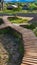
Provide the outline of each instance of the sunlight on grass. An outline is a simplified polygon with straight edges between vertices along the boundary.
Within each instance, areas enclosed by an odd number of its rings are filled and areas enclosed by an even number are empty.
[[[28,23],[28,19],[26,19],[15,17],[9,17],[8,20],[12,23],[18,23],[16,24],[21,23]]]
[[[21,10],[23,9],[19,10],[9,10],[5,9],[5,10],[2,11],[4,12],[0,12],[1,13],[6,13],[11,14],[22,13],[37,13],[37,10]]]

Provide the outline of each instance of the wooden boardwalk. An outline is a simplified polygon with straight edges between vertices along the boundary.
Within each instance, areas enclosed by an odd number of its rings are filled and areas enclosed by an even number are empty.
[[[37,65],[37,38],[32,31],[22,27],[11,24],[7,19],[9,17],[6,16],[2,18],[5,24],[5,26],[2,26],[1,24],[0,29],[5,27],[9,27],[8,26],[12,28],[21,34],[22,36],[24,48],[24,55],[22,60],[21,65]]]

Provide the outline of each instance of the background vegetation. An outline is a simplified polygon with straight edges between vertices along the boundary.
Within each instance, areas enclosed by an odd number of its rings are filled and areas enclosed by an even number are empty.
[[[15,2],[11,3],[5,3],[4,1],[4,6],[3,11],[0,11],[0,13],[5,13],[12,14],[20,12],[23,13],[37,13],[37,3],[36,2],[34,3],[17,3],[19,2],[13,3]],[[12,5],[17,5],[19,7],[16,9],[8,10],[7,7]],[[23,11],[23,6],[25,6],[25,4],[28,8],[29,9],[24,9]]]

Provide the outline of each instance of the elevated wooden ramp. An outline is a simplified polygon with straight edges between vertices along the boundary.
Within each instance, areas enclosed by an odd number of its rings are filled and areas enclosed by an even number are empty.
[[[22,34],[22,36],[24,47],[24,55],[22,60],[21,65],[37,65],[37,38],[32,31],[22,27],[11,24],[7,19],[9,17],[6,16],[2,18],[5,23],[5,25],[6,25],[14,29],[20,33]],[[3,26],[0,27],[1,29],[2,27]]]

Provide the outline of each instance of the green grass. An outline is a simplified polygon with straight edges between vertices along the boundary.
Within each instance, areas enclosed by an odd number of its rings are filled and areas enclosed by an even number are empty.
[[[28,23],[28,19],[26,19],[15,17],[9,17],[8,20],[12,23],[17,23],[15,24],[24,23]]]
[[[19,12],[14,10],[9,10],[5,9],[7,10],[3,10],[3,15],[4,13],[11,14],[15,14]]]
[[[17,9],[7,10],[7,6],[9,5],[13,5],[8,3],[4,5],[4,10],[2,11],[0,11],[0,13],[6,13],[11,14],[22,13],[37,13],[37,5],[34,3],[29,3],[28,8],[28,10],[22,10],[23,6],[27,3],[18,3],[20,4],[14,3],[15,4],[19,6]]]
[[[34,29],[33,30],[34,33],[37,37],[37,27]]]
[[[33,23],[28,25],[24,25],[23,27],[29,29],[31,29],[37,37],[37,22],[35,22]]]
[[[20,12],[25,13],[37,13],[37,10],[23,10]]]
[[[6,10],[8,9],[4,10],[1,12],[0,13],[1,13],[5,14],[3,13],[11,14],[22,13],[37,13],[37,10],[21,10],[23,9],[19,10]]]

